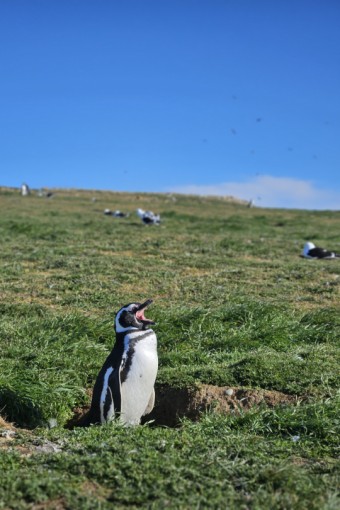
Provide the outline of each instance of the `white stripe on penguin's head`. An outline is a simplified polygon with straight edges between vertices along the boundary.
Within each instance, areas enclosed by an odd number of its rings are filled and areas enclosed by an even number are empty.
[[[131,303],[123,307],[117,312],[115,320],[115,327],[116,333],[122,333],[131,330],[146,330],[148,326],[155,323],[144,316],[144,311],[152,302],[151,298],[143,303]]]
[[[311,242],[306,242],[303,249],[302,254],[303,256],[307,256],[310,250],[315,248],[315,244]]]

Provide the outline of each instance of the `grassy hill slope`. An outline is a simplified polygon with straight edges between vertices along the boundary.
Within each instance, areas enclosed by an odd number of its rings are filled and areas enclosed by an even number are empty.
[[[0,508],[243,508],[337,509],[336,491],[339,414],[337,391],[339,387],[340,287],[340,261],[309,261],[299,257],[305,239],[340,252],[340,212],[248,208],[243,204],[216,198],[89,191],[57,190],[51,198],[32,196],[21,197],[16,190],[0,189],[1,274],[0,325],[0,415],[8,421],[0,424]],[[114,340],[113,321],[115,312],[124,304],[149,298],[155,299],[147,315],[155,320],[159,346],[160,367],[157,382],[158,398],[154,424],[126,430],[117,425],[68,430],[64,425],[81,409],[88,405],[94,380]],[[161,226],[145,227],[134,212],[137,207],[161,212]],[[103,215],[104,207],[130,212],[129,218],[115,218]],[[170,407],[177,416],[168,422],[160,420]],[[220,387],[232,389],[233,397],[223,396]],[[186,412],[196,401],[195,413]],[[183,394],[188,401],[183,408]]]

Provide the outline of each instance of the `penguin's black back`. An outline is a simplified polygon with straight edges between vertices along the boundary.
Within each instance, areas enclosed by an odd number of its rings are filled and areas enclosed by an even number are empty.
[[[309,250],[308,255],[317,258],[331,258],[333,255],[334,257],[333,253],[323,248],[317,247],[316,247]]]
[[[116,333],[116,342],[111,352],[104,363],[98,375],[94,386],[90,410],[79,422],[77,426],[88,426],[91,424],[96,424],[101,423],[100,405],[100,401],[103,388],[104,377],[110,367],[114,369],[113,370],[109,377],[108,386],[111,390],[114,406],[115,414],[119,414],[121,410],[120,379],[120,371],[124,349],[124,341],[125,333]],[[104,410],[104,414],[107,410],[105,401]]]

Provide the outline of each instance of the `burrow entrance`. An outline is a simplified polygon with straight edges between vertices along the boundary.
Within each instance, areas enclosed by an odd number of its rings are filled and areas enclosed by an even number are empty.
[[[222,387],[204,384],[202,384],[194,388],[175,388],[168,385],[156,385],[156,399],[155,406],[152,412],[143,419],[143,422],[153,421],[154,425],[158,426],[179,427],[181,419],[185,417],[193,421],[197,421],[204,412],[212,410],[213,412],[221,414],[239,414],[247,411],[256,406],[265,405],[271,408],[277,406],[285,404],[294,404],[298,400],[296,396],[288,395],[280,392],[260,389],[248,389],[240,387],[232,387],[228,386]],[[68,422],[67,427],[72,427],[76,426],[88,411],[89,406],[75,409],[74,417]]]

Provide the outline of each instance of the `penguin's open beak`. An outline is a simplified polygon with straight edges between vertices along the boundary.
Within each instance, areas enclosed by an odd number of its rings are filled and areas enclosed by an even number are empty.
[[[152,305],[153,300],[151,299],[149,299],[144,302],[145,303],[140,304],[138,308],[137,307],[138,312],[139,310],[143,310],[149,306],[151,303]]]
[[[154,301],[151,299],[149,299],[144,302],[145,303],[140,304],[138,308],[137,307],[136,316],[137,320],[138,320],[144,324],[147,325],[151,324],[155,324],[155,322],[146,318],[144,314],[144,310]]]

